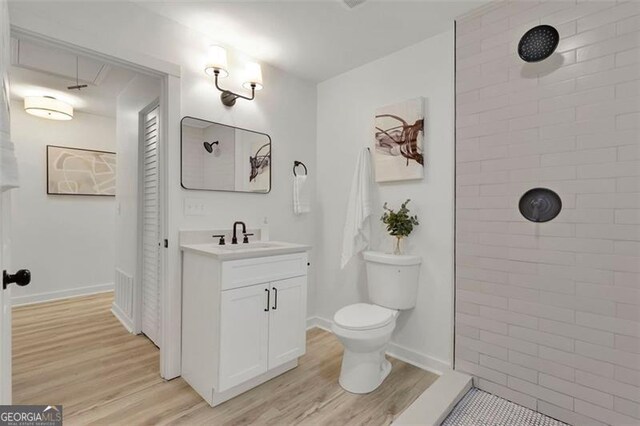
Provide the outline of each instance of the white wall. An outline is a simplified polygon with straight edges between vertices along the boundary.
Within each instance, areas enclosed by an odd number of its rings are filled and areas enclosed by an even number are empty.
[[[357,300],[364,300],[362,265],[351,265],[351,269],[340,273],[338,263],[348,190],[357,149],[370,142],[373,113],[376,107],[422,95],[427,98],[427,163],[425,179],[419,182],[383,186],[382,199],[396,203],[409,196],[423,221],[411,240],[424,258],[419,306],[400,319],[395,342],[425,357],[424,362],[441,365],[427,356],[447,362],[451,355],[452,183],[453,146],[452,135],[453,83],[452,33],[441,35],[321,84],[317,100],[315,84],[299,79],[263,63],[264,87],[252,102],[241,100],[231,109],[223,106],[211,81],[203,72],[207,45],[215,41],[165,18],[154,15],[132,3],[94,2],[11,2],[11,16],[13,25],[124,58],[152,57],[182,66],[180,79],[169,79],[168,93],[180,93],[180,103],[169,104],[169,195],[172,201],[169,207],[169,285],[174,296],[171,302],[179,303],[180,294],[179,250],[177,246],[178,229],[206,229],[229,228],[234,220],[243,220],[251,227],[257,227],[265,216],[269,218],[271,238],[315,245],[310,257],[309,316],[317,314],[329,320],[339,307]],[[229,193],[184,190],[180,188],[179,169],[180,163],[179,126],[171,114],[177,110],[180,116],[188,115],[270,134],[273,142],[272,190],[269,194]],[[310,184],[320,195],[311,214],[299,216],[292,214],[291,171],[294,159],[304,161],[309,170]],[[237,52],[229,51],[229,59],[232,77],[224,81],[225,86],[241,90],[233,70],[241,69],[244,58]],[[184,203],[203,205],[206,214],[195,216],[185,215]],[[171,352],[169,378],[179,371],[179,352]],[[320,284],[316,286],[316,271],[322,271]],[[173,323],[171,334],[180,330],[179,323]],[[316,118],[320,128],[316,133]]]
[[[124,90],[118,95],[116,103],[116,130],[117,148],[119,155],[117,166],[116,185],[116,197],[117,209],[115,235],[116,244],[115,267],[126,275],[133,278],[133,282],[140,282],[137,276],[138,246],[138,223],[139,189],[138,185],[139,161],[139,136],[140,112],[160,96],[160,79],[139,75],[134,77]],[[131,328],[133,324],[132,302],[133,298],[133,287],[125,280],[117,285],[114,303],[117,307],[115,310],[127,327]]]
[[[316,123],[316,85],[292,76],[263,63],[264,88],[251,103],[240,99],[232,109],[223,106],[211,80],[203,73],[208,45],[215,41],[170,20],[153,14],[130,2],[10,2],[11,24],[30,31],[125,59],[140,60],[173,69],[167,63],[181,65],[180,79],[174,73],[169,79],[167,93],[171,96],[180,92],[180,101],[168,105],[169,162],[169,217],[168,284],[173,297],[162,309],[172,316],[170,335],[179,338],[181,316],[173,311],[180,302],[180,253],[177,245],[179,229],[209,229],[230,228],[234,220],[244,220],[250,228],[258,227],[263,217],[269,217],[271,238],[314,245],[316,212],[296,217],[292,211],[291,170],[294,160],[305,161],[310,171],[310,185],[314,186],[317,172],[315,159]],[[273,142],[272,191],[268,194],[232,193],[181,190],[179,174],[180,160],[179,125],[175,114],[183,116],[188,115],[270,134]],[[223,82],[226,87],[241,90],[240,82],[232,77],[241,74],[244,59],[240,53],[229,50],[229,60],[232,76]],[[161,364],[169,365],[164,376],[170,378],[179,373],[180,358],[178,348],[171,348],[169,353],[161,353]],[[314,252],[310,254],[309,315],[314,313]],[[184,203],[188,200],[203,205],[206,214],[199,216],[184,215]]]
[[[26,303],[110,289],[113,285],[115,213],[115,197],[47,195],[46,162],[46,145],[55,145],[111,151],[116,151],[115,134],[115,122],[113,118],[76,112],[72,121],[55,121],[34,117],[24,112],[22,102],[11,101],[11,127],[19,164],[21,181],[20,188],[13,192],[12,253],[14,269],[27,268],[32,271],[32,283],[25,287],[13,287],[13,303]]]
[[[338,309],[348,304],[367,299],[364,265],[360,258],[350,263],[345,270],[340,270],[340,258],[346,209],[352,176],[358,152],[365,146],[373,146],[373,118],[376,108],[420,96],[425,97],[425,175],[423,180],[377,185],[377,209],[373,215],[374,249],[392,251],[392,241],[379,221],[384,200],[396,207],[408,197],[412,200],[409,206],[419,216],[420,222],[408,240],[408,252],[421,255],[423,260],[417,306],[413,310],[401,313],[393,340],[392,351],[435,369],[441,369],[450,364],[452,354],[453,186],[453,31],[450,30],[420,43],[321,83],[318,88],[318,139],[317,143],[318,179],[318,199],[321,209],[318,219],[318,235],[322,236],[318,243],[319,258],[317,268],[317,316],[330,321]]]

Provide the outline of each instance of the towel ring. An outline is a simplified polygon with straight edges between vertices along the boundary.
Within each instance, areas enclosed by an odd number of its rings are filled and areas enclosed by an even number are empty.
[[[305,174],[306,175],[308,175],[308,170],[306,166],[303,162],[299,161],[296,160],[295,162],[294,160],[293,171],[294,176],[298,176],[296,172],[296,167],[301,166],[304,168]]]

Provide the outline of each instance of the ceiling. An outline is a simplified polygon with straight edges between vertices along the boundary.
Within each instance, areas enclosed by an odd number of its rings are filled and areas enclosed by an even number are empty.
[[[71,104],[76,111],[115,118],[117,96],[135,76],[135,72],[105,63],[64,50],[38,44],[31,41],[12,38],[12,65],[9,71],[10,78],[11,98],[15,100],[21,101],[27,96],[51,96]],[[78,80],[80,84],[86,84],[89,86],[78,91],[66,88],[76,84],[76,58],[78,62]]]
[[[139,6],[178,22],[204,34],[214,42],[236,49],[261,61],[266,62],[300,77],[317,82],[327,79],[430,37],[451,27],[454,18],[484,4],[488,0],[369,0],[353,8],[347,7],[342,0],[234,1],[198,1],[178,0],[161,2],[142,0],[132,0]]]

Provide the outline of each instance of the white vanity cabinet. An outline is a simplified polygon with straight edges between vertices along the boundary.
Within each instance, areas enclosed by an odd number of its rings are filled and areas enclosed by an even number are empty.
[[[307,282],[307,256],[305,252],[231,260],[224,260],[196,250],[183,249],[183,305],[182,376],[210,405],[215,406],[296,366],[298,357],[305,353],[306,331]]]
[[[306,345],[306,303],[307,299],[306,276],[302,276],[278,281],[271,283],[272,310],[270,311],[268,361],[269,368],[275,368],[301,356],[305,353]]]

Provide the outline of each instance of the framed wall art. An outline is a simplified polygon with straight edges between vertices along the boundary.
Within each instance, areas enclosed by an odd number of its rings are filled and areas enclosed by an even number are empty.
[[[116,172],[116,152],[111,152],[47,145],[47,193],[51,195],[79,195],[102,196],[115,196]]]
[[[422,97],[377,109],[375,116],[374,133],[374,148],[373,157],[375,168],[375,182],[403,181],[408,180],[421,179],[424,175],[424,158],[423,149],[425,129],[424,124],[424,100]]]

